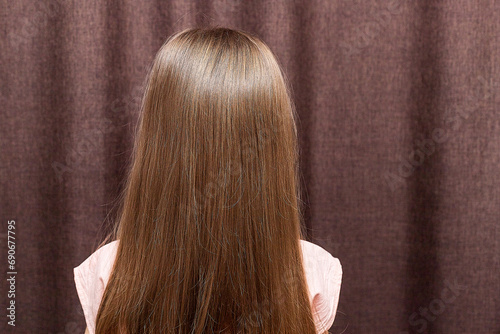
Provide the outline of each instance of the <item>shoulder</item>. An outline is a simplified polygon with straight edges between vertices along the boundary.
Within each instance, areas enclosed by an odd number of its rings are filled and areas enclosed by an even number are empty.
[[[308,241],[304,240],[300,240],[301,247],[303,256],[304,264],[306,272],[311,271],[318,272],[318,270],[330,274],[338,273],[342,274],[342,267],[339,259],[335,257],[329,252],[322,247],[318,245]]]
[[[98,249],[93,253],[83,262],[77,267],[74,269],[80,269],[82,272],[82,274],[91,274],[89,273],[103,274],[113,266],[117,248],[118,244],[118,239],[103,246]]]
[[[305,240],[300,240],[302,250],[304,269],[309,291],[309,296],[316,325],[318,332],[325,332],[332,326],[337,310],[340,294],[340,290],[342,279],[342,267],[340,261],[326,250],[320,246]]]
[[[78,296],[80,300],[88,329],[91,334],[95,333],[95,320],[100,302],[105,288],[109,279],[114,262],[118,245],[118,241],[113,241],[99,248],[79,265],[73,268],[74,278]]]

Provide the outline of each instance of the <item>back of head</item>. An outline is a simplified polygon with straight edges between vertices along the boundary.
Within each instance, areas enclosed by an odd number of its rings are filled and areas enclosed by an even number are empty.
[[[299,241],[303,236],[300,223],[297,137],[294,106],[291,99],[289,86],[273,53],[259,38],[238,30],[216,27],[187,29],[170,37],[157,53],[148,77],[138,125],[132,163],[123,195],[119,218],[112,237],[120,240],[115,263],[97,317],[97,333],[127,333],[315,333]]]

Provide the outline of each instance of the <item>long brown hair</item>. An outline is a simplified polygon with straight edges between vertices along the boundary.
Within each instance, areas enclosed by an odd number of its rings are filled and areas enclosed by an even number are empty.
[[[299,192],[296,116],[289,83],[272,51],[258,38],[243,31],[219,27],[186,29],[170,37],[158,51],[148,76],[140,113],[132,159],[121,201],[117,223],[107,239],[119,240],[114,266],[97,315],[96,333],[180,333],[184,334],[221,333],[316,333],[311,308],[299,239],[304,239]]]

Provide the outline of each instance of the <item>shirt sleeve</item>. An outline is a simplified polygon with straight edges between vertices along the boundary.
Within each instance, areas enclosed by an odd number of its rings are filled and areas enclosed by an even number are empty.
[[[340,295],[340,291],[342,276],[342,267],[338,259],[330,255],[329,260],[330,264],[324,272],[322,288],[320,292],[313,297],[313,310],[315,310],[317,318],[316,321],[317,332],[322,333],[329,330],[333,324],[336,314]]]
[[[95,334],[95,329],[96,317],[104,291],[106,285],[109,278],[110,271],[114,261],[115,243],[113,242],[100,248],[92,254],[83,262],[78,266],[73,268],[75,284],[77,292],[83,311],[87,327],[90,334]]]

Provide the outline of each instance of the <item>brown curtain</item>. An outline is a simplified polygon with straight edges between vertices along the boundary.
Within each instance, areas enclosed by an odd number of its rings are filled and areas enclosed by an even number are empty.
[[[212,24],[242,29],[260,36],[277,55],[291,81],[300,119],[302,166],[308,237],[340,259],[344,273],[338,313],[330,333],[500,333],[500,181],[500,95],[500,0],[425,0],[201,1],[51,1],[2,1],[0,16],[1,74],[1,236],[1,333],[84,333],[85,323],[75,289],[72,269],[88,257],[112,222],[116,196],[121,189],[130,154],[144,77],[156,52],[168,35],[191,26]],[[8,290],[7,244],[8,222],[15,219],[15,328],[7,324]]]

